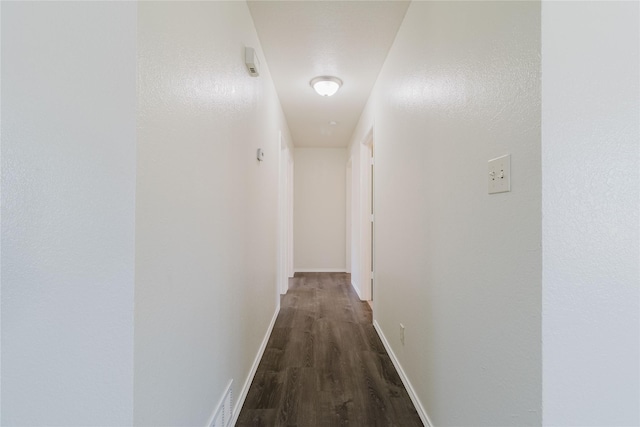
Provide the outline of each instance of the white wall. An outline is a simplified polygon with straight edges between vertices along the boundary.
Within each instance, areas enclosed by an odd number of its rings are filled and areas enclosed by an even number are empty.
[[[130,425],[133,420],[133,338],[135,173],[136,151],[136,4],[124,2],[2,2],[2,259],[2,425]]]
[[[1,300],[2,288],[2,253],[1,249],[2,245],[2,235],[0,232],[0,426],[2,423],[2,393],[1,389],[2,379],[2,350],[1,352],[2,344],[2,308]],[[2,77],[0,72],[0,181],[1,183],[2,169],[2,152],[1,131],[2,127],[1,120],[2,115],[1,108],[2,103],[1,86]],[[2,30],[1,32],[2,24],[2,5],[0,2],[0,71],[2,68],[2,57],[1,53],[2,39]],[[2,191],[2,187],[0,183],[0,231],[1,229],[2,219],[1,197]]]
[[[346,181],[345,170],[347,162],[347,151],[343,148],[296,148],[294,156],[294,267],[296,271],[345,271],[346,265]]]
[[[136,218],[135,366],[134,419],[137,425],[206,425],[229,380],[234,379],[234,394],[237,398],[277,307],[277,237],[279,129],[288,137],[288,130],[245,2],[143,2],[139,4],[138,37],[139,70],[138,167]],[[243,59],[245,45],[255,47],[262,64],[259,78],[249,77]],[[260,146],[265,152],[265,161],[257,162],[255,152]]]
[[[640,87],[639,2],[544,2],[542,8],[542,81],[543,283],[543,389],[544,424],[552,426],[582,425],[605,426],[640,425],[639,360],[640,319],[639,314],[640,252],[639,248],[640,166]]]
[[[541,425],[541,267],[540,84],[540,3],[531,2],[412,2],[352,140],[352,159],[358,159],[357,150],[373,123],[376,164],[375,187],[376,236],[374,304],[374,318],[396,355],[434,426]],[[487,160],[508,153],[512,156],[512,192],[487,195]],[[399,322],[406,326],[404,347],[399,340]],[[353,253],[353,263],[359,262],[360,254]],[[354,173],[359,173],[362,164],[354,165]]]

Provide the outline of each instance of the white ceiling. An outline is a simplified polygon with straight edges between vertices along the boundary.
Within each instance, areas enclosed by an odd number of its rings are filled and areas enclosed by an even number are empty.
[[[301,147],[346,147],[348,143],[409,4],[408,1],[248,1],[249,6],[295,145]],[[335,76],[343,80],[343,87],[333,97],[322,97],[315,93],[309,83],[312,78],[323,75]],[[329,125],[334,120],[337,125]]]

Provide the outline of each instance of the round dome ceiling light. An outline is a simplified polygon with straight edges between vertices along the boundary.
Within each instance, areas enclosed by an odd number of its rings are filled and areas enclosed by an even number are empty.
[[[310,84],[317,93],[322,96],[331,96],[335,94],[341,86],[342,82],[339,78],[330,76],[321,76],[315,78],[310,81]]]

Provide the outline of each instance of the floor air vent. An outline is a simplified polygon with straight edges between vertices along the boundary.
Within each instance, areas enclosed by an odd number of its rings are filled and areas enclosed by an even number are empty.
[[[229,427],[231,420],[233,416],[233,392],[232,388],[233,380],[231,380],[227,387],[222,399],[221,399],[215,412],[210,427]]]

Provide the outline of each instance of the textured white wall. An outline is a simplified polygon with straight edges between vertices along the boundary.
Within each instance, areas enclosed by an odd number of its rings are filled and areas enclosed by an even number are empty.
[[[2,347],[2,305],[1,301],[2,287],[2,250],[1,252],[2,244],[2,235],[0,232],[0,424],[2,424],[2,358],[2,353],[1,349]],[[2,77],[0,72],[0,181],[1,183],[2,169],[2,152],[1,131],[2,127],[1,120],[2,115],[1,108],[2,103],[1,86]],[[2,5],[0,2],[0,71],[2,68],[2,57],[1,53],[2,39]],[[2,216],[1,199],[2,187],[0,183],[0,230],[1,232]]]
[[[294,270],[299,271],[345,271],[346,265],[346,180],[345,171],[347,160],[347,152],[345,148],[296,148],[294,156],[295,161],[294,192]]]
[[[640,12],[638,2],[544,2],[542,8],[542,124],[543,236],[543,388],[544,424],[552,426],[605,426],[640,425],[639,360],[640,319],[639,314],[640,269],[639,230],[640,182],[640,65]]]
[[[541,425],[541,269],[540,84],[540,4],[535,2],[412,2],[352,141],[352,150],[356,150],[373,123],[376,164],[375,186],[376,238],[374,302],[374,315],[426,410],[435,426]],[[508,153],[512,156],[512,192],[487,195],[487,160]],[[405,345],[401,345],[398,332],[401,321],[406,326]]]
[[[206,425],[228,381],[234,378],[234,393],[237,398],[277,306],[276,281],[279,129],[288,132],[246,3],[242,2],[141,2],[139,6],[138,47],[139,58],[138,165],[136,216],[135,369],[134,418],[137,425]],[[261,61],[260,78],[249,77],[244,62],[244,45],[255,47]],[[260,146],[266,153],[264,162],[256,161],[256,151]]]
[[[2,2],[2,261],[2,425],[131,425],[133,418],[133,327],[136,112],[136,4],[123,2]]]

